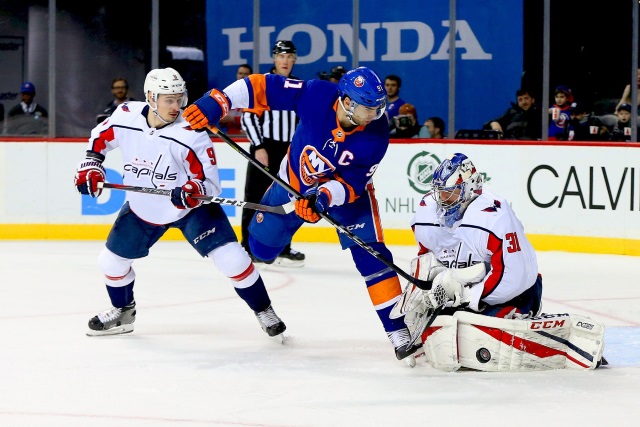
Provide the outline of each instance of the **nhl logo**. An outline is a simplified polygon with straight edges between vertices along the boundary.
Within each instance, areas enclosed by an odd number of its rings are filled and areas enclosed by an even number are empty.
[[[257,223],[262,223],[264,219],[264,214],[262,212],[258,212],[256,215],[256,219]]]
[[[364,85],[364,79],[362,76],[358,76],[354,81],[354,85],[359,88],[363,87]]]
[[[409,185],[416,191],[421,194],[426,194],[431,188],[431,183],[433,171],[437,168],[440,163],[440,159],[434,154],[424,151],[417,154],[411,159],[407,168],[407,176],[409,181]]]

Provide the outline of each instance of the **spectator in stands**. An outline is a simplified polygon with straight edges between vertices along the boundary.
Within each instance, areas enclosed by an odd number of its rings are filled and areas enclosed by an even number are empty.
[[[318,78],[322,80],[326,80],[336,84],[340,81],[341,77],[345,74],[347,70],[342,66],[339,65],[332,68],[330,72],[323,71],[318,73]]]
[[[395,121],[392,119],[399,114],[400,107],[405,104],[405,101],[400,98],[399,94],[402,83],[401,77],[392,74],[385,77],[384,83],[387,96],[387,107],[385,113],[389,121],[389,125],[390,133],[395,127]]]
[[[40,135],[48,132],[48,113],[46,109],[34,101],[36,93],[35,87],[32,82],[27,81],[22,84],[20,90],[21,102],[13,107],[8,111],[6,124],[6,133],[10,135]]]
[[[243,64],[238,67],[236,76],[236,80],[239,80],[248,76],[253,73],[252,67],[248,64]]]
[[[228,135],[244,135],[241,127],[242,109],[232,109],[227,115],[220,120],[221,129],[225,131]],[[253,73],[252,68],[249,64],[243,64],[238,67],[236,75],[236,80],[239,80],[249,76],[249,75]]]
[[[48,117],[48,113],[46,109],[34,101],[36,93],[35,87],[32,82],[27,81],[22,84],[20,91],[21,102],[8,111],[8,117],[13,117],[21,115],[30,115],[39,116],[47,118]]]
[[[576,101],[571,104],[569,111],[570,115],[570,119],[562,134],[557,135],[557,140],[592,141],[606,141],[608,138],[606,129],[601,118],[593,114],[584,102]]]
[[[529,90],[521,88],[516,91],[516,99],[517,103],[511,103],[511,107],[501,116],[488,122],[483,125],[483,130],[494,130],[502,134],[502,137],[507,139],[530,140],[537,140],[541,138],[542,134],[542,115],[540,110],[535,103],[535,99]]]
[[[549,122],[548,136],[550,140],[556,140],[557,136],[563,134],[566,122],[570,120],[570,114],[569,110],[571,105],[574,101],[573,93],[569,87],[565,85],[560,85],[555,88],[554,93],[554,99],[555,103],[549,108],[549,112],[551,119]]]
[[[631,85],[626,85],[626,86],[620,99],[616,107],[616,111],[618,111],[619,107],[623,104],[627,104],[631,105],[632,104],[631,93]],[[639,89],[638,94],[638,104],[640,107],[640,69],[638,69],[637,85]]]
[[[393,118],[395,122],[395,127],[390,132],[390,138],[411,138],[419,134],[421,127],[418,122],[417,113],[415,107],[410,104],[406,103],[400,107],[398,115]]]
[[[338,65],[332,68],[330,73],[329,76],[329,81],[330,81],[337,84],[340,80],[342,77],[347,71],[343,66]]]
[[[129,86],[127,80],[121,77],[117,77],[113,79],[111,86],[111,92],[114,98],[113,100],[108,103],[105,110],[100,114],[96,116],[96,122],[101,123],[105,118],[110,117],[119,105],[127,101],[133,101],[134,99],[128,96]]]
[[[427,119],[421,128],[419,133],[417,137],[422,138],[426,138],[441,139],[445,138],[445,124],[443,119],[439,117],[435,116]]]
[[[608,141],[630,141],[631,135],[631,125],[630,121],[631,117],[631,110],[632,108],[630,104],[623,103],[617,108],[616,113],[618,120],[613,126],[604,126],[602,130],[603,133],[608,136]]]

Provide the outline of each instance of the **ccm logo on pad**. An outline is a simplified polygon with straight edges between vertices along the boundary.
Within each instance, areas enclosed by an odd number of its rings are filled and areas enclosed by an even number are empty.
[[[565,320],[549,320],[547,321],[536,321],[531,323],[530,329],[547,329],[559,327],[563,327],[565,322]]]

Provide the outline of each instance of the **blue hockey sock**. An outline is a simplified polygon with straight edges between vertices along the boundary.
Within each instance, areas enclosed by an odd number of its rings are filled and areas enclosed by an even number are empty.
[[[135,280],[125,286],[121,287],[112,287],[107,285],[106,287],[113,306],[117,308],[122,308],[134,301],[134,296],[133,289]]]
[[[251,286],[244,288],[234,288],[236,292],[247,304],[254,312],[260,312],[268,308],[271,304],[271,302],[262,278],[260,276],[257,281]]]

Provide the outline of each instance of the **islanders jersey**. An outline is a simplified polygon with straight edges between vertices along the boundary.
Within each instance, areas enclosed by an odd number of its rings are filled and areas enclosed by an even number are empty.
[[[555,140],[558,136],[563,134],[566,126],[569,126],[570,120],[570,104],[563,107],[559,107],[555,104],[551,107],[560,109],[558,119],[557,121],[551,120],[549,122],[548,135],[549,139]]]
[[[386,113],[387,117],[390,119],[398,115],[399,115],[399,110],[401,106],[405,104],[404,100],[400,98],[393,102],[389,102],[387,106]]]
[[[484,189],[482,194],[469,205],[462,219],[451,228],[441,227],[436,217],[437,205],[430,193],[424,196],[412,220],[412,226],[416,240],[420,247],[420,253],[433,252],[437,259],[448,268],[464,268],[479,263],[483,263],[490,268],[482,283],[483,289],[480,300],[490,305],[502,304],[521,294],[535,284],[538,274],[537,259],[533,248],[525,235],[523,226],[506,200]]]
[[[145,102],[133,102],[122,103],[112,115],[92,130],[87,150],[104,155],[116,148],[120,148],[123,162],[123,184],[128,185],[168,189],[181,186],[191,179],[198,179],[203,181],[207,196],[218,196],[221,192],[218,169],[213,145],[207,133],[192,131],[187,121],[179,115],[175,122],[160,128],[150,128],[146,118],[150,108]],[[190,210],[176,208],[167,196],[131,192],[127,192],[127,197],[131,210],[144,221],[157,225],[171,223],[185,216]]]
[[[331,180],[339,182],[331,188],[332,198],[331,205],[336,206],[353,202],[362,194],[389,146],[388,121],[383,118],[374,121],[365,126],[356,126],[344,130],[338,121],[336,113],[338,108],[342,108],[338,103],[339,94],[337,85],[328,81],[318,80],[303,81],[290,79],[274,74],[262,75],[256,74],[233,83],[224,90],[231,101],[231,108],[249,108],[253,110],[294,110],[300,119],[287,154],[280,166],[279,176],[302,194],[315,185]]]

